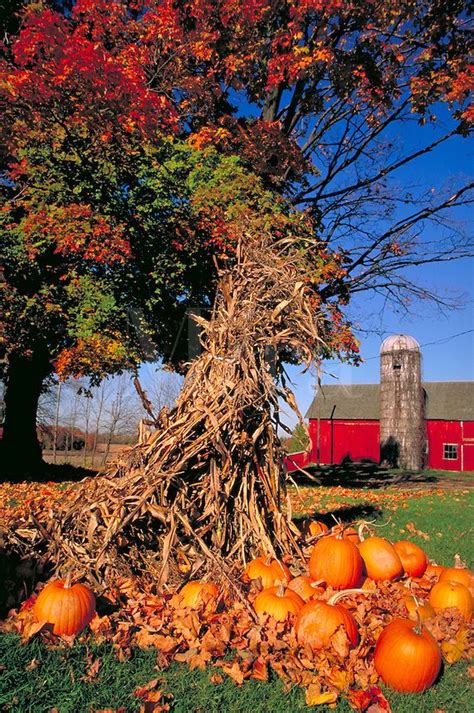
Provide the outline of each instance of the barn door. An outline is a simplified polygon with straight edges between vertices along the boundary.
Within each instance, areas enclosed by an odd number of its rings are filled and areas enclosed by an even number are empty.
[[[465,421],[461,423],[462,431],[462,471],[469,471],[474,470],[474,421]]]
[[[462,443],[463,455],[463,471],[474,471],[474,443]]]

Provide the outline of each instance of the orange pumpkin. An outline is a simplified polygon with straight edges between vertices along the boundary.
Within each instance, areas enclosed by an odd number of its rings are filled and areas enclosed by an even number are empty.
[[[440,670],[442,661],[440,649],[432,635],[424,628],[413,621],[402,619],[395,619],[383,630],[376,644],[374,660],[377,673],[386,684],[397,691],[419,693],[430,687],[435,681]]]
[[[465,619],[470,620],[473,610],[473,598],[468,588],[464,585],[458,582],[448,581],[440,581],[432,587],[429,596],[429,602],[436,612],[448,608],[455,607],[461,612]]]
[[[397,552],[391,543],[387,539],[375,536],[366,539],[361,542],[358,549],[364,563],[366,572],[369,577],[377,581],[384,580],[395,580],[401,577],[404,573],[402,563]]]
[[[319,536],[329,531],[328,526],[324,522],[316,520],[311,520],[307,526],[308,534],[312,537]]]
[[[271,587],[260,592],[255,599],[254,604],[255,611],[259,616],[268,615],[280,622],[284,621],[291,615],[297,614],[304,605],[304,601],[293,589],[285,588],[284,584],[280,584],[279,586]]]
[[[312,550],[309,566],[310,576],[316,581],[323,581],[337,589],[346,589],[356,587],[362,582],[363,563],[357,547],[347,538],[338,535],[325,537],[318,541]]]
[[[467,587],[474,594],[474,572],[463,565],[458,554],[455,557],[455,563],[454,567],[445,568],[443,572],[440,574],[439,581],[451,581],[460,583]]]
[[[441,574],[445,571],[445,567],[439,565],[434,562],[429,562],[425,571],[425,575],[431,578],[439,579]]]
[[[401,540],[395,543],[394,548],[399,556],[404,570],[406,574],[412,577],[421,577],[424,573],[428,564],[428,559],[424,550],[413,542]]]
[[[93,593],[85,584],[77,583],[70,585],[69,577],[65,580],[51,580],[39,594],[34,605],[34,613],[38,621],[44,621],[51,625],[54,634],[65,635],[73,635],[78,633],[90,623],[95,613],[95,598]]]
[[[351,540],[354,544],[359,545],[360,541],[359,535],[356,529],[351,526],[349,527],[339,524],[332,527],[332,534],[337,535],[341,534],[345,538]]]
[[[435,615],[435,611],[429,602],[427,602],[407,593],[402,597],[410,619],[417,621],[419,615],[420,620],[424,621],[431,618]]]
[[[359,637],[356,623],[351,613],[342,605],[318,600],[313,600],[306,603],[298,614],[295,625],[298,642],[304,646],[308,645],[313,650],[321,649],[329,645],[332,636],[341,625],[344,629],[353,648],[357,645]]]
[[[286,565],[278,560],[269,557],[261,556],[249,562],[245,570],[246,576],[251,580],[255,580],[260,578],[263,589],[266,589],[276,585],[278,582],[282,582],[288,583],[292,578],[290,571]]]
[[[219,590],[216,584],[209,582],[191,581],[183,586],[179,593],[183,607],[197,608],[204,604],[212,604],[217,598],[219,594]]]
[[[343,537],[344,537],[352,541],[354,544],[359,545],[360,541],[360,539],[359,535],[357,531],[354,527],[348,527],[350,528],[346,528],[343,532]]]
[[[308,601],[324,591],[322,587],[320,587],[319,583],[314,582],[308,575],[301,575],[291,580],[288,584],[288,588],[296,592],[305,602]]]
[[[374,580],[369,577],[364,577],[360,588],[366,591],[372,592],[377,590],[377,584]]]

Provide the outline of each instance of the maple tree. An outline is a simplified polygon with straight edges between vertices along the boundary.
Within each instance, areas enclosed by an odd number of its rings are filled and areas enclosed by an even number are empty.
[[[307,277],[331,311],[326,340],[328,350],[354,349],[354,341],[340,309],[358,290],[380,290],[397,300],[405,292],[426,293],[407,278],[403,268],[429,261],[452,259],[469,253],[468,241],[452,230],[445,242],[426,241],[418,228],[423,220],[441,220],[447,209],[468,200],[470,185],[457,185],[448,195],[437,193],[428,201],[413,193],[394,191],[389,179],[396,171],[455,137],[466,135],[473,117],[468,95],[473,75],[468,63],[467,2],[351,2],[311,0],[237,3],[233,0],[151,0],[132,2],[79,0],[72,4],[28,3],[20,17],[18,33],[8,37],[0,69],[4,119],[2,236],[6,244],[2,291],[5,302],[3,352],[8,359],[7,415],[4,446],[16,461],[16,450],[27,443],[32,465],[38,460],[34,423],[37,398],[44,379],[56,369],[62,374],[101,374],[136,365],[142,357],[138,338],[129,327],[129,309],[137,309],[161,356],[168,359],[186,306],[211,303],[218,283],[213,256],[225,256],[224,266],[231,264],[236,221],[250,209],[264,220],[271,203],[295,206],[313,234],[319,257],[318,268]],[[426,144],[396,155],[391,132],[415,116],[421,124],[435,124],[440,104],[453,116],[447,133],[427,133]]]

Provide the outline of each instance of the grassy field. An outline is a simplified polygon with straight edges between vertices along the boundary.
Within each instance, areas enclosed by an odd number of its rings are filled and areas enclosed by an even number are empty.
[[[92,457],[92,451],[57,451],[54,455],[52,450],[43,450],[42,457],[45,462],[50,464],[55,463],[61,465],[66,464],[73,467],[100,468],[118,456],[124,450],[130,446],[119,444],[111,444],[109,448],[109,452],[106,457],[106,445],[103,443],[98,443],[94,457]]]
[[[0,637],[0,666],[5,666],[0,675],[0,709],[25,713],[49,713],[53,707],[61,713],[83,713],[123,707],[124,711],[139,711],[141,702],[132,693],[152,679],[158,679],[157,687],[173,696],[168,700],[172,713],[290,713],[311,710],[304,702],[304,692],[297,687],[285,693],[280,679],[276,678],[268,682],[246,682],[238,688],[228,677],[218,683],[212,683],[211,677],[215,670],[190,672],[184,665],[176,664],[164,672],[156,671],[156,654],[151,650],[136,650],[131,659],[120,663],[116,660],[110,646],[76,645],[69,649],[46,649],[36,640],[22,647],[15,636],[5,635]],[[442,678],[436,686],[420,695],[402,695],[385,691],[395,713],[432,713],[443,709],[447,713],[468,713],[472,708],[472,691],[469,685],[465,664],[457,664],[444,671]],[[91,654],[100,657],[101,663],[97,676],[91,681],[87,680],[87,659]],[[335,710],[341,713],[352,710],[346,702],[341,701]],[[318,706],[317,710],[323,713],[330,710],[327,706]]]
[[[158,670],[155,650],[135,650],[129,660],[118,662],[109,644],[98,646],[86,637],[72,647],[46,648],[38,639],[22,646],[15,635],[4,634],[0,636],[0,710],[24,712],[45,713],[55,708],[61,713],[87,713],[104,709],[138,711],[142,702],[132,693],[152,679],[157,679],[156,688],[173,697],[161,699],[175,713],[193,712],[220,713],[229,712],[278,713],[309,710],[304,701],[304,693],[299,689],[284,691],[281,682],[275,678],[268,682],[247,682],[239,687],[227,678],[217,683],[210,679],[217,670],[211,666],[206,672],[188,670],[184,665],[176,664],[164,671]],[[320,516],[329,523],[336,517],[344,521],[366,518],[383,527],[379,532],[390,539],[410,539],[423,546],[431,558],[442,564],[450,564],[456,552],[472,566],[474,497],[472,476],[431,472],[423,479],[386,487],[371,483],[374,487],[361,488],[348,481],[342,486],[292,487],[292,500],[296,516]],[[463,713],[472,710],[473,692],[465,663],[446,666],[440,680],[433,688],[418,696],[400,695],[384,690],[395,713],[426,713],[430,712]],[[99,656],[101,664],[94,676],[89,675],[91,662]],[[340,712],[351,710],[342,699],[335,710]],[[329,711],[324,705],[316,710]]]

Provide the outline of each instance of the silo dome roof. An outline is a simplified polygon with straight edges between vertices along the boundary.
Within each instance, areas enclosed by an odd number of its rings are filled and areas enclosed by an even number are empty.
[[[387,337],[383,342],[381,346],[380,353],[385,353],[395,351],[420,351],[420,344],[411,336],[400,334]]]

